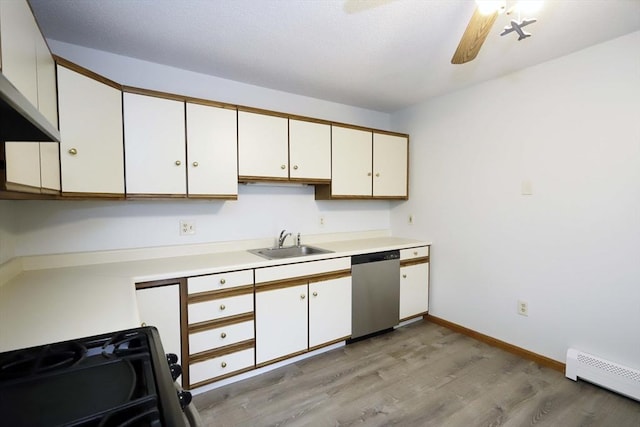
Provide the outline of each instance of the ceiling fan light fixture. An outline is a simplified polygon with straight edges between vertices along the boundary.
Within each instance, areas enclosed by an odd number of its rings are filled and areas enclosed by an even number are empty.
[[[506,8],[506,0],[476,0],[477,7],[480,14],[485,15],[491,15],[497,12],[502,13]]]

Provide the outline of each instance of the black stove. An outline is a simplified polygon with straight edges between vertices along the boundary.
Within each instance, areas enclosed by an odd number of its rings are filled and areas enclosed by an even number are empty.
[[[165,355],[157,330],[153,327],[144,327],[12,351],[0,354],[0,423],[9,426],[98,426],[102,427],[129,426],[164,426],[168,427],[188,425],[182,409],[192,401],[190,393],[179,390],[174,380],[182,373],[175,355]]]

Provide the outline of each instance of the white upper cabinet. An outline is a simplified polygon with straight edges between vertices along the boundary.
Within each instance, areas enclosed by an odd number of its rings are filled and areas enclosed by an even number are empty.
[[[289,134],[290,178],[294,180],[319,181],[324,181],[328,182],[331,178],[331,126],[327,124],[291,119],[289,119]]]
[[[118,89],[62,66],[58,66],[58,91],[61,139],[61,159],[62,191],[66,193],[124,194],[124,169],[122,103],[122,92]]]
[[[406,197],[408,193],[407,183],[408,171],[408,139],[404,137],[386,134],[373,133],[373,197]]]
[[[408,198],[408,137],[390,134],[337,126],[332,126],[332,173],[331,186],[324,186],[316,189],[316,198],[320,199],[333,198],[383,198],[404,199]]]
[[[186,195],[185,102],[131,93],[123,94],[126,187],[127,195]]]
[[[241,179],[247,178],[278,179],[288,179],[289,173],[288,144],[288,119],[284,117],[274,116],[244,111],[238,111],[238,174]]]
[[[40,188],[40,143],[36,142],[5,142],[6,172],[6,186],[8,190],[25,191],[34,191],[38,192]]]
[[[372,193],[372,132],[344,127],[332,126],[332,169],[331,196],[359,196],[370,197]]]
[[[57,128],[56,97],[55,69],[53,59],[32,13],[27,0],[0,0],[0,51],[1,59],[0,64],[2,73],[34,107],[38,109],[53,127]]]
[[[57,193],[60,191],[61,187],[59,152],[60,145],[56,143],[40,143],[40,185],[43,191],[41,192],[52,192]]]
[[[236,110],[197,104],[186,103],[187,125],[188,192],[189,196],[210,196],[233,197],[237,196],[237,183],[238,179],[237,164],[237,114]]]

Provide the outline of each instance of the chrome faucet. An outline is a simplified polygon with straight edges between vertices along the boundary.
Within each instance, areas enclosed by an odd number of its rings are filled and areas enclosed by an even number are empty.
[[[292,236],[292,233],[286,233],[286,231],[284,228],[280,233],[278,241],[278,248],[282,248],[284,243],[284,242],[288,236]]]

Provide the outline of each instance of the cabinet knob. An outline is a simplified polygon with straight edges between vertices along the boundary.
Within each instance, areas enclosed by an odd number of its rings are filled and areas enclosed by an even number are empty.
[[[199,163],[198,165],[198,162],[194,162],[192,163],[193,167],[198,167]]]
[[[314,291],[313,294],[314,297],[317,297],[318,293]]]
[[[223,368],[226,368],[227,367],[227,363],[223,361],[221,364],[222,369]]]
[[[223,277],[222,280],[221,278],[219,282],[222,286],[223,285],[227,282],[226,281]]]
[[[75,155],[77,154],[77,150],[76,148],[72,148],[68,150],[68,153],[71,155]]]
[[[376,177],[380,177],[380,173],[376,173]]]
[[[371,177],[369,176],[372,176],[372,174],[373,173],[369,172],[368,171],[367,176]]]
[[[306,297],[306,295],[305,294],[301,294],[300,297],[301,299],[305,299]]]
[[[175,163],[176,166],[180,166],[181,165],[181,161],[180,160],[176,160]]]
[[[282,164],[284,165],[281,165],[281,169],[283,170],[286,169],[286,165]]]
[[[293,167],[294,170],[297,170],[298,168],[297,164],[296,166],[295,164]]]
[[[142,322],[141,325],[141,327],[146,327],[147,326],[146,322]]]
[[[220,310],[225,310],[226,308],[227,307],[223,304],[220,305]]]
[[[405,278],[408,276],[405,274],[403,274],[402,277]]]
[[[222,337],[220,338],[224,338],[222,339],[226,338],[227,334],[224,332],[222,332],[220,336]]]

